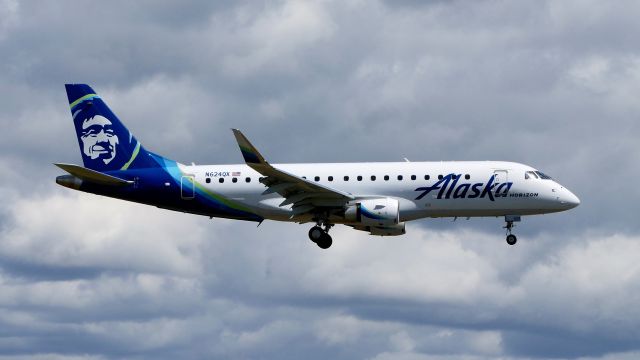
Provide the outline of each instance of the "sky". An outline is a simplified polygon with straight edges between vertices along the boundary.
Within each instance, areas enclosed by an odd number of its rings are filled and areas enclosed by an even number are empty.
[[[0,359],[327,359],[638,359],[640,353],[640,224],[637,220],[640,191],[634,180],[640,177],[640,130],[638,124],[640,83],[640,3],[633,1],[359,1],[107,1],[0,1]],[[53,162],[81,163],[63,84],[90,83],[147,149],[184,163],[226,164],[243,162],[229,128],[241,128],[271,163],[386,161],[501,160],[522,162],[549,174],[580,197],[582,205],[565,213],[527,217],[515,228],[519,244],[506,246],[502,219],[429,219],[408,223],[406,236],[377,238],[339,225],[332,229],[334,245],[324,252],[307,239],[308,225],[266,222],[261,225],[189,215],[77,192],[55,185],[55,177],[62,174]]]

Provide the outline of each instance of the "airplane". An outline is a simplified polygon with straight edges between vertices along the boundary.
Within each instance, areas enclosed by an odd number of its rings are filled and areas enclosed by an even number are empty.
[[[76,190],[151,205],[165,209],[213,217],[261,222],[268,220],[313,224],[308,233],[309,239],[323,249],[329,248],[333,242],[328,230],[338,223],[377,236],[398,236],[406,233],[406,222],[425,218],[458,217],[505,217],[506,242],[512,246],[518,241],[512,229],[522,216],[558,212],[575,208],[581,201],[571,191],[535,168],[515,162],[493,161],[387,162],[284,164],[270,164],[240,130],[232,129],[245,164],[185,165],[147,150],[132,134],[91,87],[85,84],[66,84],[65,86],[84,166],[59,163],[54,164],[69,174],[56,177],[57,184]]]

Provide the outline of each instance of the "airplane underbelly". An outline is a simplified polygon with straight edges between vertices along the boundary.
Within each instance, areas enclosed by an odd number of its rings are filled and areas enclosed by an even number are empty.
[[[255,211],[265,218],[273,220],[286,221],[291,217],[291,206],[279,206],[285,199],[276,197],[276,198],[263,199],[257,202],[257,205],[254,205]]]

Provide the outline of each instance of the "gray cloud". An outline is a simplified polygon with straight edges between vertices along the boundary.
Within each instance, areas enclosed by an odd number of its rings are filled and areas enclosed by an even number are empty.
[[[0,109],[0,196],[0,358],[238,358],[273,357],[450,359],[563,357],[593,359],[637,358],[640,341],[640,315],[635,309],[639,293],[637,198],[640,194],[631,181],[638,177],[638,101],[640,58],[636,44],[638,5],[632,2],[617,3],[560,1],[507,3],[494,1],[372,2],[193,2],[188,5],[159,2],[88,4],[43,1],[23,3],[0,0]],[[335,246],[323,253],[306,241],[306,226],[267,223],[260,226],[172,213],[94,196],[73,194],[52,184],[57,171],[50,163],[80,161],[64,93],[64,82],[89,82],[148,148],[183,162],[234,163],[242,161],[228,128],[242,128],[272,162],[369,161],[475,159],[502,159],[529,163],[553,175],[579,195],[584,205],[567,213],[528,218],[517,228],[522,240],[515,249],[504,246],[499,219],[461,221],[429,220],[409,224],[409,233],[401,238],[375,238],[336,227]]]

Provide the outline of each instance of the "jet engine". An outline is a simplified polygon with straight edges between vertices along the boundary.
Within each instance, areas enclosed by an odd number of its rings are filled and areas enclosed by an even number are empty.
[[[375,227],[392,227],[399,224],[399,202],[395,199],[387,197],[364,199],[355,201],[354,203],[348,204],[345,210],[345,220],[349,223],[356,223],[353,225],[361,225]],[[403,224],[402,229],[405,229]]]
[[[368,231],[371,235],[386,236],[395,236],[402,235],[406,233],[405,226],[405,222],[400,222],[400,223],[388,226],[365,226],[351,225],[354,229],[364,231]]]

